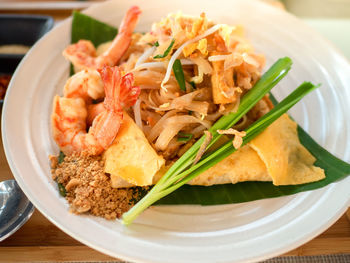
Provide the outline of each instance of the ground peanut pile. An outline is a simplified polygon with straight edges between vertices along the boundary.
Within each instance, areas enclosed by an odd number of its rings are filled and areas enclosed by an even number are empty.
[[[68,201],[71,207],[71,211],[78,214],[88,212],[96,216],[103,217],[107,219],[113,219],[120,218],[122,214],[130,209],[134,202],[140,195],[139,189],[132,188],[128,189],[115,189],[110,186],[110,177],[103,172],[104,164],[101,156],[88,156],[85,154],[74,154],[65,157],[63,162],[58,163],[58,157],[54,156],[50,157],[52,169],[52,178],[64,186],[66,193],[65,197]]]

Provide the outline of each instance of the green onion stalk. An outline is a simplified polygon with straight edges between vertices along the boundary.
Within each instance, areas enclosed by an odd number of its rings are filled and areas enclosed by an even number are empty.
[[[193,162],[200,147],[205,139],[205,134],[187,151],[176,161],[146,196],[141,199],[135,206],[123,215],[122,220],[123,224],[128,225],[141,213],[147,208],[160,199],[174,191],[231,154],[235,151],[230,141],[215,151],[202,158],[197,164],[193,165]],[[208,149],[222,136],[216,131],[227,129],[233,126],[287,74],[291,67],[292,63],[290,58],[286,57],[278,60],[271,67],[254,86],[251,90],[249,90],[241,100],[240,105],[237,111],[222,117],[208,130],[212,135],[212,140],[206,149]],[[246,130],[246,135],[243,140],[243,144],[245,144],[262,132],[269,125],[289,109],[304,96],[316,87],[310,83],[304,83],[292,93],[284,100],[268,113],[261,118]]]

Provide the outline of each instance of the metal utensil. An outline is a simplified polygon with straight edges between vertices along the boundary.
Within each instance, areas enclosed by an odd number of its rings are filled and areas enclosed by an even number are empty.
[[[19,229],[31,216],[34,211],[34,207],[22,191],[18,185],[15,180],[9,180],[0,182],[0,241],[2,241],[11,235]]]

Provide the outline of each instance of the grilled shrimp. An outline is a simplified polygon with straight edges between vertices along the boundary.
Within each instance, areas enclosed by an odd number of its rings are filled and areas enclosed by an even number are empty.
[[[85,69],[71,76],[67,81],[64,87],[64,97],[69,98],[82,98],[87,103],[89,103],[93,100],[103,99],[105,94],[104,89],[104,84],[98,71],[93,69]]]
[[[110,47],[100,56],[96,56],[96,50],[94,46],[91,41],[85,40],[80,40],[76,43],[68,46],[63,52],[63,56],[67,59],[73,63],[76,72],[86,68],[95,69],[100,68],[105,65],[111,66],[115,66],[127,50],[130,44],[132,39],[132,35],[140,14],[141,14],[141,10],[136,6],[132,6],[127,12],[121,23],[120,27],[119,32],[113,41]]]
[[[55,96],[53,104],[52,123],[53,136],[60,149],[66,154],[70,154],[74,152],[86,152],[91,155],[97,155],[103,152],[113,141],[117,134],[123,119],[122,105],[127,101],[130,103],[136,101],[140,91],[139,87],[132,86],[132,75],[128,74],[122,77],[119,67],[110,67],[106,66],[99,70],[104,86],[105,98],[103,104],[103,109],[93,120],[92,125],[87,132],[86,120],[88,115],[87,105],[85,98],[77,96],[69,97],[63,97]]]

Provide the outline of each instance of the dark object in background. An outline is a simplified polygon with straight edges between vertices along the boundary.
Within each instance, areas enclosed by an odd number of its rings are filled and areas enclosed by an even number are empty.
[[[52,18],[48,16],[26,15],[0,15],[0,46],[4,45],[8,45],[15,44],[20,45],[31,46],[53,27],[54,22]],[[0,73],[13,73],[15,70],[18,64],[24,56],[24,54],[0,54]]]
[[[0,14],[0,46],[7,45],[22,45],[30,47],[37,41],[46,33],[51,30],[54,24],[53,18],[49,16],[33,15],[22,15]],[[25,54],[0,53],[0,76],[2,79],[4,75],[11,75],[15,70],[17,66]],[[0,104],[3,100],[3,96],[0,97]]]
[[[6,92],[7,87],[11,79],[12,75],[6,74],[2,75],[0,75],[0,101],[3,100]]]

